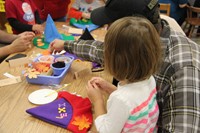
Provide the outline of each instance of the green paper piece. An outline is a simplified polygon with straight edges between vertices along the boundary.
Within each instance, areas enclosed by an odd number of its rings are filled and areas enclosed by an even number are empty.
[[[39,48],[44,49],[48,49],[49,47],[49,43],[43,41],[45,40],[44,37],[35,37],[33,40],[33,45]],[[68,36],[64,34],[61,34],[63,38],[64,41],[71,40],[75,40],[74,36]],[[37,44],[38,40],[37,42],[38,39],[42,39],[42,43],[44,43],[44,45],[42,46],[38,46]]]
[[[78,24],[85,25],[92,24],[91,20],[89,19],[90,20],[86,19],[80,19],[78,20],[74,18],[71,18],[70,21],[70,25],[72,26],[77,23]]]

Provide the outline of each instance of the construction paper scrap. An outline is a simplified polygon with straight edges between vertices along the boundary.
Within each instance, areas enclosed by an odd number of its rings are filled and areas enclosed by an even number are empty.
[[[80,36],[83,32],[83,30],[81,29],[76,28],[72,28],[70,27],[68,31],[68,33],[73,34],[80,34]]]
[[[23,66],[26,64],[30,63],[31,62],[28,57],[23,57],[21,58],[10,60],[9,59],[9,63],[10,67],[14,67]]]
[[[14,78],[9,78],[0,80],[0,87],[4,86],[18,83],[22,81],[20,76],[18,76]]]
[[[11,75],[11,74],[7,72],[3,74],[5,76],[9,78],[15,78],[15,76]]]

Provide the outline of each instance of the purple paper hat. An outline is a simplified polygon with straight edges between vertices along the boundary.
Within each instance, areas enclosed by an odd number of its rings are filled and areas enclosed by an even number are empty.
[[[67,92],[60,92],[59,95],[59,99],[56,100],[48,104],[43,105],[26,110],[26,112],[37,118],[52,124],[69,130],[73,132],[74,133],[86,133],[89,129],[91,127],[92,121],[91,103],[88,98],[84,98],[71,94]]]
[[[53,41],[55,39],[59,39],[63,40],[63,38],[59,32],[58,32],[53,20],[49,14],[48,15],[45,28],[44,32],[45,38],[45,42],[49,43]]]

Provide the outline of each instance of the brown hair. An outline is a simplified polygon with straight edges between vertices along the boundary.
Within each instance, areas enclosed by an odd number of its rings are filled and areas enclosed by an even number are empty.
[[[149,77],[156,72],[158,67],[160,63],[161,53],[161,48],[159,36],[156,30],[149,20],[145,18],[139,17],[125,17],[115,21],[109,28],[105,38],[105,50],[104,54],[105,62],[105,67],[116,79],[121,80],[126,80],[129,82],[133,82],[143,80]]]

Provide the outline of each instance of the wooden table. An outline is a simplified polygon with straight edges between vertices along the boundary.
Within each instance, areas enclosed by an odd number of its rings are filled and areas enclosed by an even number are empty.
[[[30,109],[28,108],[36,107],[36,105],[32,104],[28,101],[28,97],[32,92],[42,88],[45,86],[39,85],[29,84],[26,80],[21,73],[21,69],[22,71],[24,67],[10,68],[8,63],[4,61],[0,65],[0,79],[4,79],[7,78],[3,75],[6,71],[7,72],[15,76],[22,76],[22,82],[15,84],[2,87],[0,87],[0,133],[63,133],[70,132],[65,129],[50,124],[33,117],[25,112],[25,110]],[[60,84],[62,84],[71,83],[70,87],[67,87],[66,91],[71,92],[75,92],[83,97],[87,97],[86,90],[86,86],[87,82],[90,78],[94,76],[98,76],[102,77],[111,82],[112,80],[112,76],[111,76],[104,71],[92,73],[84,76],[84,78],[74,79],[73,77],[72,68],[71,67],[69,71]],[[28,54],[28,58],[37,53],[42,52],[42,49],[36,48],[37,47],[33,47],[24,53]],[[99,35],[102,40],[105,34],[105,30],[104,28],[94,31],[93,34],[98,38],[97,34],[98,35]],[[63,23],[56,23],[57,29],[61,28]],[[95,127],[93,123],[91,130],[94,131]],[[64,32],[66,31],[61,31]]]

